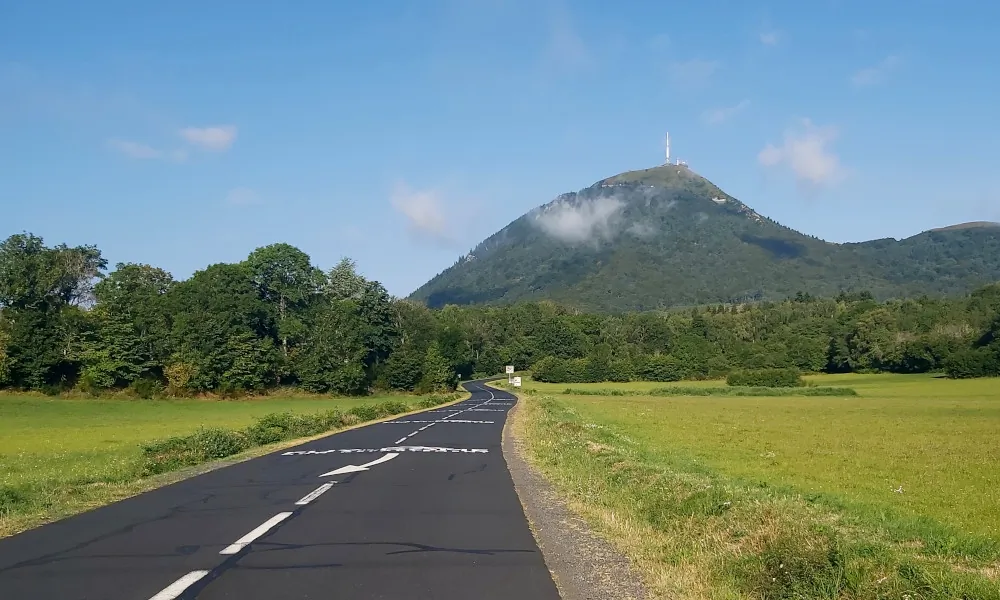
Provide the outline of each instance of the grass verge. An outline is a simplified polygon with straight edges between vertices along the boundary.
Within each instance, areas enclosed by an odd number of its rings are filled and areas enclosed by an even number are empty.
[[[372,403],[357,399],[272,399],[223,402],[199,400],[169,401],[87,400],[12,398],[0,400],[0,502],[0,537],[8,536],[45,523],[108,504],[235,461],[246,459],[337,431],[366,425],[378,420],[458,401],[467,396],[467,392],[418,398],[399,396]],[[305,412],[320,406],[334,406],[320,412]]]
[[[655,597],[710,600],[820,598],[842,600],[904,599],[917,600],[1000,600],[1000,541],[993,535],[964,531],[932,517],[908,514],[887,505],[876,506],[839,500],[833,494],[811,494],[794,485],[768,485],[764,479],[735,475],[689,453],[684,459],[670,449],[671,423],[641,412],[635,419],[616,419],[622,400],[521,395],[523,400],[511,431],[524,442],[529,460],[568,498],[570,505],[639,567]],[[643,410],[664,405],[651,398],[642,405]],[[703,419],[699,436],[711,436]],[[718,402],[760,402],[760,399],[732,400]],[[679,408],[690,412],[692,404]]]
[[[621,396],[649,396],[670,397],[693,396],[742,397],[842,397],[858,396],[857,391],[851,388],[834,387],[691,387],[671,386],[671,387],[654,388],[646,391],[630,389],[584,389],[568,388],[560,392],[564,395]],[[527,388],[525,393],[537,393],[533,388]]]

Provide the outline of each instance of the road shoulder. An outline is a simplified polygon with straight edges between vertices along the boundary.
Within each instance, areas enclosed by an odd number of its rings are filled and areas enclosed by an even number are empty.
[[[570,510],[564,499],[560,497],[549,482],[528,463],[521,436],[523,431],[521,420],[526,417],[519,410],[523,398],[510,410],[502,435],[503,454],[530,527],[563,600],[643,600],[649,597],[641,580],[627,558],[613,548],[607,541],[596,535],[582,518]]]

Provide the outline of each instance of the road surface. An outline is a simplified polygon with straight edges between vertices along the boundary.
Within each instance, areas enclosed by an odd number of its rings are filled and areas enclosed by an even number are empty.
[[[214,471],[0,541],[0,598],[71,600],[269,599],[558,600],[558,593],[531,534],[501,452],[501,431],[514,397],[474,382],[466,385],[473,396],[461,403],[336,434]]]

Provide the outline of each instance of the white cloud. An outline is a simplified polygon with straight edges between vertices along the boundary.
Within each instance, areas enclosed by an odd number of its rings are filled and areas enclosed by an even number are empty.
[[[258,193],[252,189],[244,187],[238,187],[230,190],[227,194],[225,199],[227,204],[235,206],[241,206],[260,205],[262,201]]]
[[[768,46],[773,46],[777,45],[779,41],[779,37],[777,32],[771,31],[767,31],[759,34],[759,38],[761,43]]]
[[[423,236],[440,241],[453,241],[452,236],[449,231],[444,199],[439,192],[432,190],[412,190],[405,184],[401,183],[396,185],[391,195],[392,206],[406,218],[411,231]]]
[[[205,150],[214,151],[223,151],[227,150],[231,147],[237,136],[238,131],[236,126],[230,125],[224,125],[220,126],[212,126],[200,128],[196,127],[190,127],[182,129],[179,133],[181,137],[191,144]]]
[[[545,66],[556,72],[568,72],[577,71],[589,67],[592,63],[592,57],[582,37],[577,31],[568,14],[561,11],[554,16],[550,27],[549,38],[545,49],[544,62]]]
[[[538,226],[551,236],[568,243],[580,243],[602,237],[610,237],[612,233],[612,226],[624,205],[624,201],[612,196],[604,196],[575,202],[564,199],[558,199],[538,210],[535,215],[535,220]]]
[[[113,149],[128,157],[138,159],[157,159],[163,156],[162,152],[150,146],[141,143],[125,140],[114,139],[109,141],[108,145]]]
[[[669,35],[665,33],[661,33],[656,35],[647,42],[649,49],[658,52],[667,50],[671,44],[671,39]]]
[[[691,90],[704,87],[709,84],[712,78],[721,66],[720,61],[697,59],[691,59],[686,61],[673,61],[668,66],[668,74],[673,84],[678,87]]]
[[[876,65],[862,69],[854,73],[851,78],[852,84],[856,86],[868,86],[877,84],[883,82],[888,74],[899,65],[900,59],[894,55],[890,55]]]
[[[714,125],[723,123],[745,109],[750,103],[749,99],[744,99],[737,104],[732,106],[712,109],[705,111],[702,116],[704,121],[709,124]]]
[[[799,128],[786,130],[782,146],[768,144],[758,153],[758,161],[762,166],[770,168],[786,165],[801,184],[820,185],[835,183],[844,177],[845,169],[841,166],[839,157],[827,147],[838,137],[838,130],[832,126],[817,127],[808,119],[801,119]]]
[[[166,152],[145,144],[127,140],[113,139],[108,141],[108,146],[114,150],[130,158],[144,160],[160,159],[178,162],[183,162],[187,157],[187,153],[182,150],[177,150]]]
[[[641,222],[637,222],[628,227],[627,232],[640,239],[647,239],[652,237],[657,233],[657,229],[648,223]]]

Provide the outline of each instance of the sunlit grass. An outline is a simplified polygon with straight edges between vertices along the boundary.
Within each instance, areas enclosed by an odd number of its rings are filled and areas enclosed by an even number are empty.
[[[276,412],[314,413],[331,409],[346,410],[362,404],[372,404],[388,399],[380,397],[354,398],[288,398],[272,397],[243,400],[187,400],[68,399],[33,396],[0,395],[0,536],[9,535],[36,524],[110,502],[154,486],[158,482],[139,477],[141,459],[139,445],[156,439],[188,434],[202,427],[240,428],[250,424],[257,417]],[[420,398],[411,398],[413,404]]]
[[[766,556],[808,555],[810,547],[843,553],[831,568],[817,553],[816,573],[799,575],[810,597],[849,598],[902,597],[886,593],[911,593],[913,598],[958,598],[999,598],[1000,586],[1000,455],[1000,380],[952,381],[931,376],[839,375],[809,377],[816,385],[854,388],[858,397],[676,397],[563,395],[566,384],[523,383],[533,396],[527,403],[529,450],[540,467],[604,530],[638,560],[663,594],[695,598],[744,598],[767,570]],[[574,384],[572,388],[651,390],[664,383],[600,384]],[[749,550],[739,540],[756,539]],[[790,586],[773,593],[794,593]],[[703,591],[678,593],[684,587]]]

